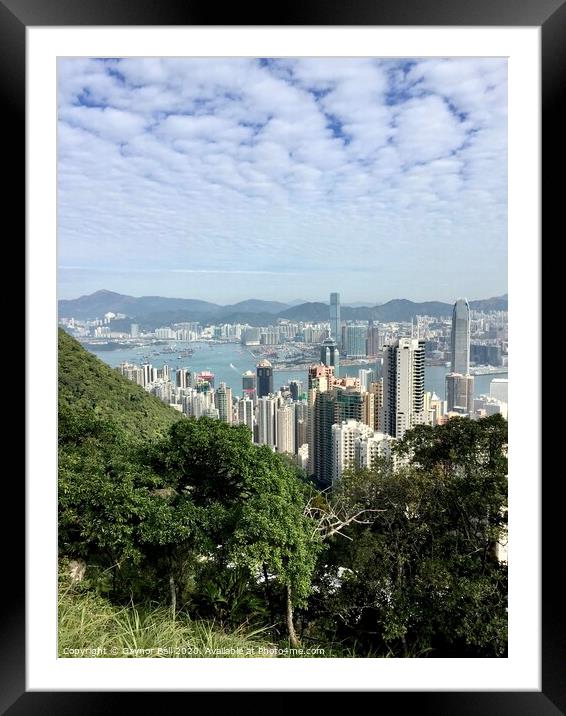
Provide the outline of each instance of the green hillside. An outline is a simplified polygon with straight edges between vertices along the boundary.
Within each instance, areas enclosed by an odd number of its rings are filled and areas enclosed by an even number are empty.
[[[180,414],[124,377],[87,351],[73,338],[63,330],[59,328],[58,351],[58,374],[59,407],[60,411],[69,410],[74,413],[80,411],[93,411],[99,417],[107,420],[124,429],[131,438],[141,440],[163,436],[172,424],[183,418]]]

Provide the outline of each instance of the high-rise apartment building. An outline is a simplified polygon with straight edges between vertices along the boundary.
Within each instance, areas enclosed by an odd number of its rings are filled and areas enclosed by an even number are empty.
[[[180,368],[176,370],[176,386],[180,388],[186,389],[192,386],[192,379],[190,370],[186,368]]]
[[[320,364],[315,364],[308,367],[308,389],[317,388],[321,390],[325,390],[333,385],[335,379],[334,368],[333,366],[327,366]]]
[[[218,410],[219,414],[219,419],[231,425],[233,421],[232,406],[232,390],[222,381],[215,392],[215,406]]]
[[[294,403],[295,433],[295,452],[297,453],[299,448],[303,445],[308,443],[309,411],[309,406],[307,402],[299,401]]]
[[[377,459],[380,458],[390,459],[393,457],[392,452],[392,447],[395,439],[390,436],[380,432],[375,431],[370,435],[361,435],[355,442],[355,463],[356,467],[370,469],[374,466]]]
[[[309,458],[310,470],[322,486],[327,486],[331,484],[332,476],[332,426],[335,422],[335,400],[331,391],[316,392],[312,412],[312,429],[309,444]]]
[[[238,400],[237,407],[237,419],[239,424],[245,424],[253,433],[254,429],[254,401],[246,396]]]
[[[257,397],[260,398],[268,395],[273,392],[273,368],[271,363],[268,360],[264,359],[258,363],[256,368],[257,380]]]
[[[278,397],[273,395],[259,397],[257,404],[257,442],[275,448],[277,444],[277,425],[276,416],[278,405]]]
[[[330,293],[330,332],[331,336],[339,347],[341,342],[341,328],[340,305],[340,293]]]
[[[424,403],[424,376],[425,340],[410,338],[399,338],[384,348],[383,379],[383,431],[393,437],[402,438],[406,431],[418,424],[426,422],[427,418]]]
[[[368,437],[373,434],[373,430],[368,426],[354,419],[349,419],[334,424],[331,429],[332,439],[332,482],[335,483],[346,469],[355,466],[356,448],[356,439],[363,436]]]
[[[295,454],[295,408],[293,404],[285,404],[277,409],[276,417],[277,427],[277,451],[281,453]]]
[[[470,352],[470,311],[467,299],[463,298],[459,298],[454,305],[453,309],[451,339],[451,372],[463,375],[469,374]]]
[[[383,414],[383,379],[372,381],[369,386],[368,393],[374,396],[373,403],[373,426],[376,431],[383,432],[382,426]]]

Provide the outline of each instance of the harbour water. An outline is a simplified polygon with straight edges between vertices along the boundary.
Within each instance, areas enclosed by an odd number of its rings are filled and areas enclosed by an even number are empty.
[[[188,347],[194,350],[193,356],[179,359],[177,352],[153,355],[163,350],[166,346],[153,346],[122,348],[114,350],[91,350],[95,355],[112,367],[116,367],[125,361],[142,365],[147,357],[153,366],[159,368],[166,364],[172,369],[186,367],[196,372],[209,371],[215,374],[215,387],[224,382],[232,388],[234,396],[242,393],[242,373],[250,369],[255,372],[257,360],[250,351],[243,346],[234,343],[220,344],[172,342],[180,352]],[[450,371],[444,366],[425,366],[425,390],[435,392],[440,398],[444,398],[445,386],[445,375]],[[280,370],[274,369],[274,386],[275,390],[293,380],[302,381],[305,390],[307,385],[307,372],[303,370]],[[475,395],[488,394],[491,380],[507,376],[507,372],[475,376]],[[358,366],[341,366],[340,376],[348,375],[357,376],[359,368],[373,368],[372,363]]]

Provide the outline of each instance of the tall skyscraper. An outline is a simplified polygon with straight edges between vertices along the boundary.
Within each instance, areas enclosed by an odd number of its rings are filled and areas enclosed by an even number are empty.
[[[383,432],[382,426],[383,422],[383,379],[371,382],[368,392],[374,396],[373,406],[374,410],[374,414],[373,418],[374,422],[374,429],[379,432]]]
[[[326,366],[334,366],[334,375],[339,376],[339,351],[337,343],[330,336],[322,342],[320,358],[322,364]]]
[[[276,416],[277,426],[277,452],[284,453],[294,454],[295,450],[295,435],[294,404],[287,404],[278,408]]]
[[[470,311],[467,299],[463,298],[459,298],[454,305],[452,321],[451,342],[451,372],[465,375],[469,375],[470,349]]]
[[[253,433],[254,427],[254,401],[248,397],[244,397],[239,399],[237,405],[237,418],[239,424],[245,424]]]
[[[331,391],[320,392],[316,391],[312,413],[312,430],[309,443],[309,450],[310,470],[322,486],[327,486],[331,484],[332,476],[332,426],[335,422],[335,400]]]
[[[380,346],[380,340],[379,326],[375,324],[372,319],[369,322],[367,337],[367,356],[377,356],[379,352]]]
[[[271,395],[269,396],[264,396],[258,399],[257,408],[257,417],[258,443],[268,445],[274,449],[277,442],[277,427],[276,416],[278,405],[278,397]]]
[[[257,397],[260,398],[268,395],[273,392],[273,368],[271,363],[268,360],[264,359],[258,363],[256,368],[257,380]]]
[[[341,340],[341,328],[340,305],[340,293],[330,293],[330,328],[331,336],[339,347],[340,346]]]
[[[299,448],[308,442],[309,414],[309,407],[307,403],[302,401],[299,401],[294,404],[295,412],[295,453],[298,453]]]
[[[474,378],[472,375],[464,375],[456,373],[451,373],[445,376],[447,408],[448,412],[456,412],[469,413],[473,412]]]
[[[354,387],[349,387],[345,388],[340,386],[336,386],[333,390],[333,398],[335,402],[335,423],[339,423],[351,419],[358,421],[362,421],[364,404],[363,397],[358,388]]]
[[[292,380],[289,383],[289,389],[292,400],[296,401],[299,400],[300,395],[302,392],[302,381]]]
[[[243,396],[248,397],[253,400],[256,396],[256,375],[250,369],[242,374],[242,382]]]
[[[221,382],[219,387],[215,392],[214,401],[215,399],[215,406],[218,410],[219,414],[219,419],[231,425],[233,421],[232,408],[232,392],[231,388],[226,386],[225,382]]]
[[[191,387],[192,379],[190,370],[186,368],[180,368],[176,370],[176,386],[185,389]]]
[[[356,358],[365,357],[366,353],[367,340],[367,327],[363,325],[348,325],[345,332],[346,340],[345,351],[348,358]]]
[[[382,430],[393,437],[402,438],[405,432],[416,425],[426,422],[427,418],[424,404],[424,375],[425,341],[412,338],[399,338],[384,348],[383,379],[383,421]]]

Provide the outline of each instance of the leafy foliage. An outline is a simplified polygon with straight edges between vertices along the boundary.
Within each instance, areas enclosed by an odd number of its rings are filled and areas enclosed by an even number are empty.
[[[96,357],[84,350],[76,340],[60,328],[58,336],[58,375],[59,411],[66,416],[63,428],[70,427],[76,413],[80,413],[81,421],[88,416],[89,420],[101,419],[111,422],[114,429],[124,430],[130,439],[139,442],[165,435],[170,426],[184,417],[180,414],[132,382],[123,378],[118,372],[111,369]]]
[[[339,588],[327,589],[317,605],[320,615],[334,627],[334,637],[356,640],[385,655],[404,656],[442,655],[501,656],[506,653],[507,569],[498,561],[494,549],[506,527],[506,423],[497,416],[476,422],[465,419],[451,421],[442,428],[420,428],[407,434],[399,452],[412,455],[413,463],[395,472],[384,463],[371,470],[354,470],[344,475],[339,489],[348,500],[380,508],[371,527],[353,527],[349,532],[352,542],[335,539],[329,559],[343,570]]]
[[[271,628],[270,637],[280,639],[285,624],[291,642],[325,643],[328,654],[387,656],[502,656],[506,654],[507,569],[497,558],[495,547],[505,534],[507,498],[507,423],[497,415],[476,422],[460,417],[438,427],[421,426],[408,433],[397,449],[402,468],[382,460],[371,470],[349,470],[331,492],[317,493],[293,463],[264,446],[254,446],[247,426],[230,426],[218,420],[184,418],[85,352],[70,336],[60,333],[59,470],[59,541],[61,557],[85,559],[87,566],[84,587],[93,598],[140,605],[140,611],[127,617],[134,620],[158,606],[162,619],[147,622],[149,631],[159,622],[167,632],[179,613],[214,622],[231,631],[244,624]],[[344,526],[337,530],[320,530],[326,515]]]

